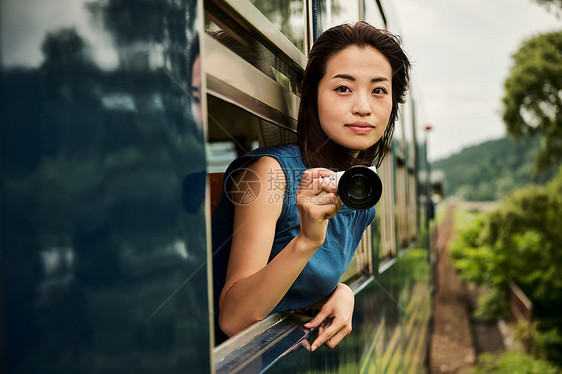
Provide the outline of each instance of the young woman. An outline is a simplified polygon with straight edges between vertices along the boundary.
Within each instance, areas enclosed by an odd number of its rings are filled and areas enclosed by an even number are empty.
[[[408,84],[410,63],[397,38],[388,32],[361,22],[354,25],[335,26],[321,34],[311,49],[301,88],[301,99],[297,129],[298,144],[257,149],[233,162],[226,171],[224,189],[213,217],[213,259],[218,343],[222,332],[231,336],[274,312],[313,307],[321,310],[305,327],[310,328],[320,327],[318,336],[311,346],[312,351],[323,344],[333,349],[350,331],[355,298],[350,288],[339,281],[354,254],[363,232],[374,218],[375,209],[356,211],[341,206],[335,186],[324,183],[322,178],[332,175],[335,170],[345,170],[354,165],[380,165],[391,140],[399,103],[403,103]]]

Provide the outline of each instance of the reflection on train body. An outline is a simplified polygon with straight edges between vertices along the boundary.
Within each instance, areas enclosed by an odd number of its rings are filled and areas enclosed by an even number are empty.
[[[2,289],[1,370],[6,373],[57,372],[164,372],[210,371],[210,331],[207,310],[206,268],[199,269],[206,260],[206,228],[204,206],[205,161],[203,133],[192,115],[190,92],[192,71],[188,51],[196,32],[197,1],[37,1],[2,1],[2,183],[1,282]]]

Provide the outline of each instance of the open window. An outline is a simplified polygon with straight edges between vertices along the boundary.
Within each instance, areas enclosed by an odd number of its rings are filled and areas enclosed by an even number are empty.
[[[236,158],[258,147],[296,143],[296,123],[299,103],[298,88],[306,63],[305,53],[310,45],[305,26],[309,15],[306,2],[292,0],[289,11],[273,6],[264,8],[263,2],[251,1],[210,1],[205,1],[205,33],[203,37],[207,90],[208,135],[207,148],[211,212],[215,206],[221,192],[224,173],[228,165]],[[302,328],[302,324],[311,317],[302,317],[297,313],[278,313],[271,316],[229,339],[215,348],[215,362],[217,372],[228,372],[246,365],[251,365],[258,352],[268,349],[280,341],[298,343],[309,333]],[[342,279],[357,291],[374,273],[373,259],[379,255],[372,252],[374,236],[370,227],[364,234],[356,253]],[[358,19],[359,14],[354,14],[352,18]],[[389,172],[392,179],[392,167]]]

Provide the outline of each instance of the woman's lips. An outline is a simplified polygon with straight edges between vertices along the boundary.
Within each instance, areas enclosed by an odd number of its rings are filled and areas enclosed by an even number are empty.
[[[353,131],[354,132],[360,134],[366,134],[375,128],[373,126],[367,123],[354,123],[350,124],[344,125]]]

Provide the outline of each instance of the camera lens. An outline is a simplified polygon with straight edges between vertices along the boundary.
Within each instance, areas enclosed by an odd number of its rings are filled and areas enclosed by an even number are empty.
[[[382,184],[379,177],[372,169],[362,166],[355,166],[344,172],[339,181],[338,186],[338,195],[343,203],[350,208],[358,210],[368,209],[374,206],[378,201],[382,194]]]
[[[368,184],[368,180],[361,175],[357,175],[352,177],[349,183],[349,193],[355,198],[363,198],[369,193],[371,189]]]

